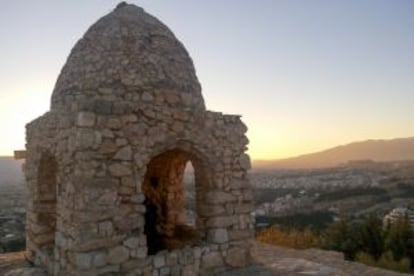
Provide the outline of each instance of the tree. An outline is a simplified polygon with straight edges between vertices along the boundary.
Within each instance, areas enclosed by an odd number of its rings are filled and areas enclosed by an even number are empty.
[[[405,257],[409,256],[410,251],[414,250],[413,237],[413,231],[409,220],[407,216],[400,218],[389,225],[389,229],[388,229],[386,238],[385,239],[385,248],[391,251],[396,261],[398,261]]]
[[[360,246],[357,239],[358,233],[357,225],[353,224],[343,218],[337,221],[330,224],[325,232],[324,239],[324,244],[323,246],[325,249],[339,251],[344,253],[345,259],[350,260],[354,260],[356,254],[359,250]]]
[[[360,249],[365,252],[369,254],[377,261],[379,260],[381,256],[384,251],[384,230],[382,220],[375,214],[370,214],[360,225],[358,230],[359,234],[357,238],[360,245]]]

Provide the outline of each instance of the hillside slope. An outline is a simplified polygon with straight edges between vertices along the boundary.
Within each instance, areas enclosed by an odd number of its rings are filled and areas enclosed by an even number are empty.
[[[288,169],[303,168],[317,168],[334,166],[354,160],[392,161],[405,160],[414,160],[414,137],[408,138],[401,138],[389,140],[369,140],[360,142],[356,142],[339,146],[319,152],[308,154],[286,159],[262,161],[253,161],[253,168],[284,168]]]

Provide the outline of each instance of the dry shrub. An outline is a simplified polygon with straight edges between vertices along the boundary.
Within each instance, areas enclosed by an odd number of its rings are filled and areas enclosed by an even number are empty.
[[[401,272],[408,273],[406,272],[411,272],[410,267],[411,263],[409,258],[405,257],[398,261],[395,260],[393,255],[391,251],[388,251],[381,255],[380,259],[377,261],[369,254],[362,252],[357,253],[355,260],[359,262],[363,263],[367,265],[386,269]]]
[[[261,242],[270,244],[275,245],[294,248],[299,249],[304,249],[308,248],[319,247],[320,243],[320,239],[318,235],[308,229],[301,230],[291,229],[284,229],[276,226],[272,226],[261,231],[257,234],[256,239]]]

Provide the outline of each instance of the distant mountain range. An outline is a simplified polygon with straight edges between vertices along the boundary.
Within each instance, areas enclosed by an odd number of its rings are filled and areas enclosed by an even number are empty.
[[[389,140],[370,140],[352,143],[339,146],[315,153],[307,154],[291,158],[275,160],[253,160],[253,169],[289,169],[333,167],[351,161],[362,160],[385,161],[391,161],[414,160],[414,137],[409,138],[401,138]],[[23,181],[23,174],[21,168],[23,160],[16,160],[12,157],[8,157],[0,156],[0,185],[7,182]]]
[[[253,161],[253,168],[260,169],[260,168],[271,169],[288,169],[332,167],[351,161],[361,160],[384,161],[414,160],[414,137],[409,138],[402,138],[387,140],[371,140],[356,142],[339,146],[315,153],[307,154],[291,158],[275,160],[259,160]]]
[[[23,174],[21,166],[23,162],[22,160],[16,160],[15,161],[13,157],[10,157],[0,156],[0,185],[18,182],[23,180]]]

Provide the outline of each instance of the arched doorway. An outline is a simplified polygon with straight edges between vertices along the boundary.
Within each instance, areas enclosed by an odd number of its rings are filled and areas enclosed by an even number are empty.
[[[53,248],[55,243],[56,221],[57,184],[57,172],[58,168],[56,159],[53,155],[46,153],[42,155],[39,163],[37,179],[37,184],[34,203],[34,211],[37,215],[37,227],[39,230],[35,232],[34,240],[39,248],[45,251],[49,256],[53,256]]]
[[[198,214],[197,210],[202,202],[198,199],[201,194],[200,190],[207,186],[207,179],[202,161],[194,155],[186,151],[179,149],[173,149],[165,152],[154,157],[148,164],[142,187],[143,192],[145,196],[145,203],[146,208],[144,233],[147,237],[148,254],[152,255],[164,249],[175,249],[199,243],[203,237],[203,227],[202,220],[195,214],[196,221],[192,222],[188,220],[188,211],[186,207],[190,206],[191,202],[186,202],[185,185],[184,181],[187,176],[185,172],[188,164],[193,165],[193,171],[188,168],[187,173],[194,174],[193,207],[192,213]]]

